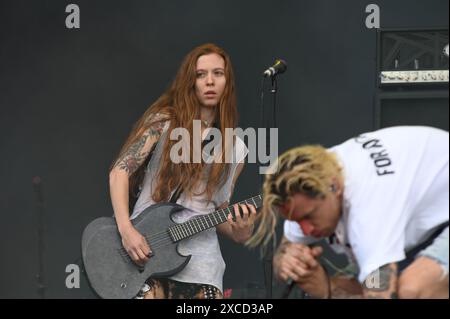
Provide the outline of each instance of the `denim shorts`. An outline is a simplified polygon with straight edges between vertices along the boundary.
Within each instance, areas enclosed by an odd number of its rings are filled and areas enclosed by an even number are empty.
[[[432,244],[428,246],[417,254],[415,258],[423,256],[427,257],[435,261],[440,264],[443,270],[443,277],[447,276],[449,272],[449,228],[448,226],[433,240]]]

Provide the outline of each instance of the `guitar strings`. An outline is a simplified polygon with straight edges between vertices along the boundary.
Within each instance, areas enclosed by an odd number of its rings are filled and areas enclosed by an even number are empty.
[[[211,223],[211,227],[206,219],[205,221],[204,216],[200,216],[193,219],[178,225],[173,226],[173,230],[177,231],[177,234],[181,235],[180,239],[184,239],[194,235],[189,232],[195,230],[197,231],[206,225],[207,229],[215,226],[210,218]],[[159,248],[165,246],[174,242],[169,234],[167,230],[162,232],[151,235],[144,236],[149,243],[154,248]],[[223,210],[212,213],[216,217],[219,217],[220,222],[225,222],[220,219],[220,217],[227,218],[228,215],[221,216],[221,214],[225,214]],[[122,252],[128,254],[125,249],[122,249]],[[197,222],[197,226],[196,226],[194,222]],[[228,208],[229,214],[231,213]],[[215,218],[215,219],[217,223],[217,219]],[[190,229],[186,227],[190,227]],[[185,226],[185,228],[182,227]]]
[[[195,230],[197,233],[199,228],[200,229],[204,228],[206,224],[206,229],[215,226],[213,221],[210,217],[209,223],[206,219],[207,214],[202,216],[198,216],[190,220],[180,224],[176,224],[170,227],[173,230],[183,237],[185,232],[189,236],[194,234],[190,234],[190,232]],[[170,230],[166,230],[161,232],[149,235],[143,236],[149,241],[154,241],[161,238],[161,236],[166,236]],[[225,213],[222,211],[217,211],[211,214],[217,224],[217,220],[220,220],[218,224],[224,222],[221,218],[227,218],[228,215],[222,215]]]
[[[172,230],[180,237],[180,240],[187,238],[199,232],[199,228],[201,232],[202,231],[211,228],[220,223],[224,222],[223,218],[227,219],[227,215],[222,211],[218,211],[213,213],[213,214],[216,225],[210,217],[209,223],[204,216],[199,216],[192,219],[186,222],[172,226]],[[165,232],[161,232],[152,236],[144,236],[150,245],[153,247],[163,242],[168,238],[172,243],[173,241],[170,235],[167,230]],[[216,221],[219,220],[219,223]]]
[[[211,226],[205,218],[205,216],[198,216],[186,222],[174,226],[173,230],[177,231],[181,236],[180,240],[187,238],[195,234],[189,233],[194,230],[198,231],[198,229],[206,226],[205,230],[211,228],[215,226],[213,221],[210,218]],[[151,247],[158,248],[162,247],[166,245],[174,242],[166,230],[165,232],[159,233],[163,235],[158,237],[156,236],[145,236],[149,243]],[[229,214],[232,214],[228,208],[228,214],[225,213],[224,210],[214,212],[212,216],[218,217],[220,222],[224,222],[226,220],[221,220],[221,218],[227,218]],[[216,224],[218,220],[215,218]],[[197,222],[197,226],[196,226],[194,222]],[[185,227],[183,230],[183,225]],[[150,240],[147,239],[153,238]]]
[[[143,236],[147,241],[151,247],[157,249],[173,243],[174,241],[169,234],[167,230],[162,232],[148,236]],[[208,222],[205,220],[203,221],[199,220],[204,217],[202,216],[193,219],[187,222],[177,225],[174,227],[178,234],[182,236],[181,240],[187,238],[193,235],[189,233],[189,229],[183,231],[175,228],[180,228],[183,226],[190,226],[191,230],[198,229],[193,222],[196,221],[200,221],[203,227],[207,226],[209,228],[213,227],[214,225],[209,226]],[[122,256],[129,255],[124,248],[120,250]],[[197,223],[197,227],[201,228],[199,223]],[[218,218],[220,216],[218,212]],[[184,235],[187,234],[187,236]]]
[[[203,227],[203,223],[202,218],[204,219],[209,215],[202,215],[194,218],[186,222],[172,226],[170,226],[174,229],[178,230],[176,227],[181,228],[184,226],[188,226],[192,227],[197,228],[194,223],[192,222],[197,221],[197,226],[201,227],[199,223],[198,224],[199,220]],[[211,213],[211,216],[217,217],[221,217],[220,215],[225,213],[225,217],[226,219],[229,213],[230,215],[231,214],[230,207],[233,207],[233,205],[226,208]],[[236,204],[240,205],[244,203],[249,204],[248,202],[253,201],[253,206],[254,204],[257,208],[259,206],[258,205],[254,199],[255,197],[259,202],[258,198],[262,196],[260,195],[253,197],[250,199],[239,202]],[[159,235],[163,235],[167,233],[167,230],[161,232],[150,235],[144,236],[147,239],[154,239],[158,237]],[[208,227],[209,226],[207,221],[205,220],[204,221]],[[226,214],[225,211],[228,211],[228,214]]]
[[[197,231],[206,225],[206,227],[210,228],[214,226],[213,223],[210,227],[208,221],[204,220],[205,216],[199,216],[183,223],[171,226],[174,231],[183,239],[192,236],[190,232],[195,230]],[[144,237],[152,248],[159,248],[174,242],[171,237],[168,230],[153,234],[144,236]],[[222,223],[221,214],[225,213],[217,211],[213,213],[216,218],[217,216]],[[120,254],[125,257],[128,254],[123,247],[120,250]],[[196,226],[194,222],[198,223]],[[215,219],[217,223],[217,219],[215,218]],[[211,223],[213,221],[210,219]],[[189,236],[184,236],[187,234]]]
[[[200,229],[206,225],[207,228],[203,229],[205,230],[215,226],[210,217],[211,227],[205,217],[209,215],[203,215],[194,218],[186,222],[172,226],[171,225],[172,230],[176,231],[178,235],[181,235],[180,240],[187,238],[193,235],[190,231],[198,232],[198,228]],[[143,236],[152,248],[160,248],[172,243],[175,242],[170,235],[168,228],[167,230],[153,234]],[[231,206],[214,212],[210,216],[213,216],[217,224],[217,220],[216,217],[219,217],[220,223],[225,222],[220,220],[220,216],[221,217],[227,218],[229,214],[231,214],[230,208]],[[119,251],[121,256],[125,257],[129,256],[128,252],[122,247]],[[249,204],[246,202],[251,200],[244,200],[246,201],[236,203],[239,205],[244,203]],[[256,206],[258,206],[255,201],[253,196],[251,199]],[[227,209],[228,214],[224,213]],[[221,214],[226,214],[222,217]],[[195,226],[194,222],[198,223]]]
[[[207,227],[210,228],[214,226],[212,223],[211,227],[206,220],[202,221],[201,219],[205,216],[200,216],[195,218],[184,223],[180,224],[174,226],[174,230],[179,232],[177,233],[182,236],[181,240],[187,238],[194,234],[189,233],[189,229],[183,231],[175,228],[180,228],[183,226],[189,226],[192,230],[203,227]],[[144,236],[147,241],[151,247],[157,249],[173,243],[175,241],[171,237],[167,230],[156,234]],[[122,257],[130,256],[123,247],[119,250]],[[220,214],[224,212],[217,212],[217,216],[222,223]],[[194,221],[198,222],[196,227]],[[228,216],[222,216],[225,218]]]

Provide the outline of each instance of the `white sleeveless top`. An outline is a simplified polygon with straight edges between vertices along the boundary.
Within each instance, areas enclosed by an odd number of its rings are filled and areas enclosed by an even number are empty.
[[[192,255],[191,259],[184,269],[170,278],[182,282],[188,282],[212,285],[223,291],[223,276],[225,269],[225,263],[222,256],[216,232],[216,228],[213,227],[180,242],[178,248],[180,253],[184,255]],[[231,194],[232,183],[238,164],[244,162],[247,151],[245,144],[239,137],[236,137],[234,152],[234,160],[231,164],[229,175],[223,186],[214,193],[210,202],[206,199],[206,193],[201,195],[193,195],[189,200],[183,192],[176,202],[177,203],[189,209],[182,212],[174,216],[174,221],[178,223],[184,222],[193,217],[213,212],[219,206],[225,202],[229,201]],[[168,136],[169,121],[167,121],[147,167],[141,192],[133,210],[130,219],[134,219],[148,207],[155,204],[151,196],[157,185],[157,178],[160,167],[162,154],[165,142]],[[206,186],[206,180],[199,185],[198,189],[204,189]],[[204,173],[206,175],[209,167],[207,166]],[[204,134],[206,137],[207,130]]]

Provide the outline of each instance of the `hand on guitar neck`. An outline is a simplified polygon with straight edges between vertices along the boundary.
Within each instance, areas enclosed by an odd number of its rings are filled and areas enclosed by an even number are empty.
[[[236,242],[239,243],[244,243],[249,239],[252,234],[256,217],[257,212],[255,206],[247,203],[238,205],[238,204],[233,205],[234,210],[234,214],[229,214],[227,219],[228,223],[223,226],[218,227],[219,231],[228,236]],[[230,228],[228,234],[223,228],[228,226]]]
[[[130,223],[120,229],[120,232],[122,240],[122,244],[128,254],[135,263],[140,266],[144,266],[149,259],[152,255],[151,249],[144,236],[136,230],[136,228]]]

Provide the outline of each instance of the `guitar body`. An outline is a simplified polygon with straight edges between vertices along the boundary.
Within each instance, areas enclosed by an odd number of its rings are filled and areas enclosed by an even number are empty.
[[[131,222],[141,234],[149,235],[148,242],[152,250],[153,255],[142,269],[135,264],[124,250],[115,219],[111,217],[102,217],[94,220],[85,229],[82,236],[82,255],[85,268],[91,285],[100,297],[112,299],[130,299],[137,295],[147,278],[151,276],[158,277],[165,277],[170,276],[182,270],[190,260],[190,256],[182,256],[177,249],[177,243],[170,239],[168,228],[175,225],[171,215],[187,208],[173,203],[164,203],[150,206]]]
[[[133,262],[123,247],[121,238],[114,217],[104,217],[96,219],[89,224],[85,229],[82,236],[82,256],[86,272],[91,285],[100,297],[112,299],[129,299],[135,297],[145,282],[150,277],[169,277],[182,270],[190,260],[191,256],[183,256],[178,251],[178,242],[194,235],[223,223],[227,222],[229,214],[233,215],[233,206],[217,210],[208,214],[201,214],[182,223],[175,223],[173,219],[175,214],[188,209],[175,203],[160,203],[147,208],[136,218],[132,220],[134,227],[145,237],[151,248],[153,254],[145,266],[141,268]],[[258,195],[237,204],[253,205],[256,209],[262,206],[262,196]]]

